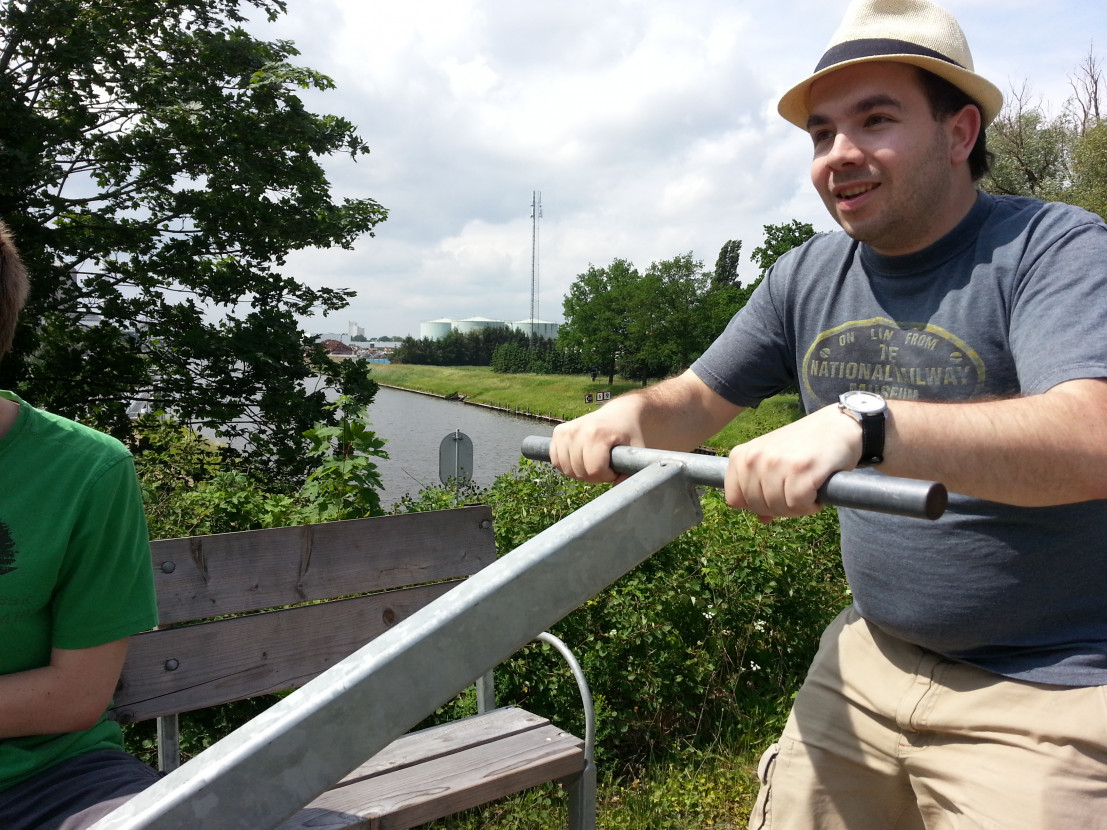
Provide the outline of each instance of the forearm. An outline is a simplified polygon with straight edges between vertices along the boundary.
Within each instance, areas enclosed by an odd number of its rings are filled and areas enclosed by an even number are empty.
[[[724,401],[690,371],[680,376],[626,397],[635,408],[635,416],[642,433],[642,446],[666,450],[691,451],[715,434],[743,410]]]
[[[0,739],[33,735],[45,735],[83,730],[93,726],[110,704],[126,653],[127,643],[126,639],[87,649],[53,651],[50,666],[0,676]]]
[[[893,475],[941,481],[949,490],[982,499],[1024,506],[1044,506],[1107,498],[1107,380],[1082,380],[1059,385],[1045,394],[1006,400],[960,404],[941,404],[889,401],[890,417],[882,472]]]
[[[89,726],[81,719],[72,719],[69,715],[69,703],[63,697],[63,693],[56,670],[51,667],[36,669],[0,677],[0,739],[33,735],[62,733]]]

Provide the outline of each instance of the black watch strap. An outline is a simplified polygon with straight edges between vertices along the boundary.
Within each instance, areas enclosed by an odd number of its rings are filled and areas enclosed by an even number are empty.
[[[858,466],[867,466],[879,464],[883,461],[886,417],[884,413],[869,415],[864,415],[859,419],[862,431],[862,443],[861,458]]]

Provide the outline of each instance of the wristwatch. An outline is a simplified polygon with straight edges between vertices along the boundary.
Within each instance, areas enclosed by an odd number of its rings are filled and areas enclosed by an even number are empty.
[[[883,461],[885,438],[885,425],[888,411],[886,401],[881,395],[866,391],[848,391],[839,396],[839,409],[859,422],[862,430],[862,445],[861,456],[858,466],[866,466],[878,464]]]

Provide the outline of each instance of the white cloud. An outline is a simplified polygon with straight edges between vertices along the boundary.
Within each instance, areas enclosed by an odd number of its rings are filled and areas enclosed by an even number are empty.
[[[477,315],[519,320],[529,315],[532,226],[529,217],[532,191],[541,190],[544,209],[540,230],[540,313],[546,319],[561,320],[561,299],[578,273],[622,256],[640,266],[690,251],[710,268],[724,242],[741,238],[746,254],[762,242],[762,226],[801,218],[824,231],[832,225],[807,181],[808,139],[775,115],[776,97],[813,67],[845,7],[820,0],[778,0],[770,4],[745,4],[727,0],[610,0],[602,4],[579,0],[289,0],[287,17],[250,27],[260,37],[293,39],[302,53],[300,62],[335,78],[337,90],[304,96],[312,111],[340,114],[355,123],[373,152],[356,163],[342,157],[325,162],[337,196],[372,197],[388,208],[391,217],[352,251],[304,251],[289,257],[288,272],[308,282],[355,289],[359,295],[337,319],[356,320],[372,335],[417,333],[420,320]],[[1107,5],[1097,0],[1058,0],[1046,7],[1038,0],[947,0],[969,35],[978,68],[1003,88],[1030,79],[1039,95],[1059,105],[1068,93],[1067,79],[1089,48],[1090,34],[1107,25]],[[336,327],[333,319],[307,321],[312,331]],[[746,263],[740,273],[752,279],[755,269]]]

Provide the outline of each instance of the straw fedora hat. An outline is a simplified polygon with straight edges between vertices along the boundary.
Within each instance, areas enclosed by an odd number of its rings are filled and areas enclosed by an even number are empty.
[[[778,113],[790,122],[806,130],[809,113],[809,90],[814,81],[841,68],[864,62],[889,61],[906,63],[921,67],[949,81],[971,97],[981,108],[984,128],[991,122],[1002,108],[1003,96],[997,87],[974,72],[974,65],[967,41],[956,19],[946,10],[927,0],[854,0],[812,75],[785,93],[778,105]]]

